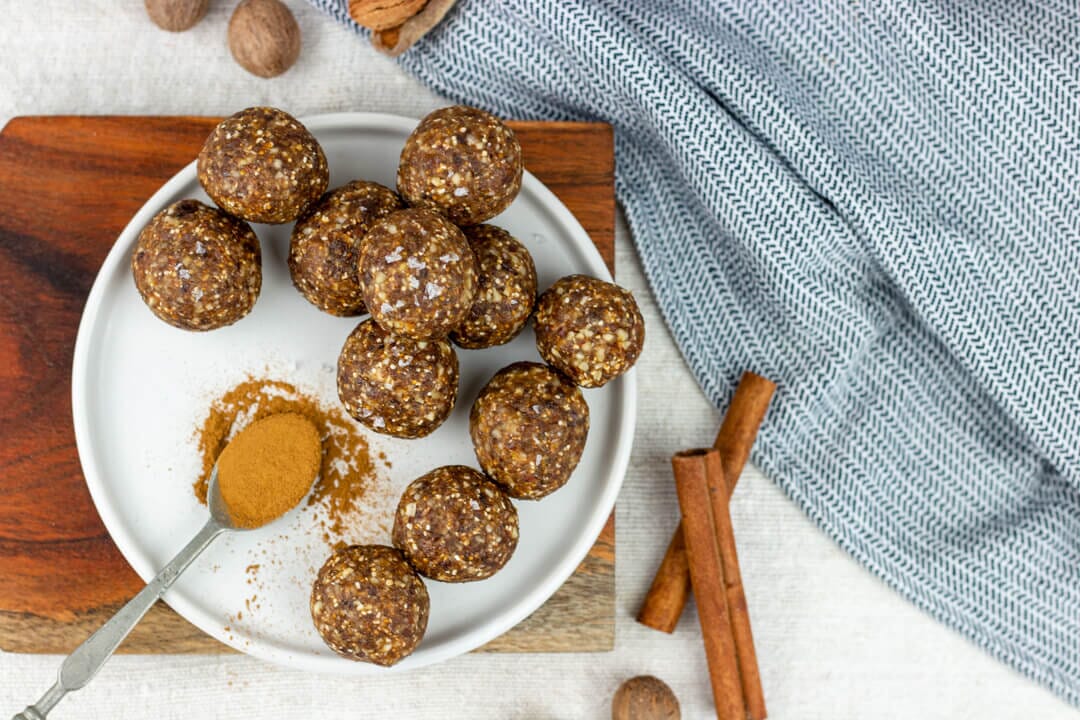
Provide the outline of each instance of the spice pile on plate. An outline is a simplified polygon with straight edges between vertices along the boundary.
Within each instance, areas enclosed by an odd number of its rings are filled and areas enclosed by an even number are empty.
[[[582,275],[564,276],[538,297],[536,268],[525,244],[491,221],[512,204],[521,187],[524,164],[518,139],[504,122],[478,109],[454,105],[428,114],[406,140],[399,162],[396,191],[360,178],[328,191],[328,164],[318,141],[294,117],[274,108],[248,108],[217,125],[198,157],[198,179],[217,207],[185,199],[161,211],[140,234],[132,262],[136,285],[149,308],[164,321],[184,330],[207,331],[239,321],[251,310],[261,289],[261,253],[250,223],[293,223],[288,261],[292,282],[306,300],[324,312],[344,317],[367,315],[344,340],[337,363],[338,398],[350,416],[371,431],[401,438],[427,437],[447,419],[457,402],[459,375],[457,348],[473,351],[508,343],[534,318],[537,348],[544,363],[518,362],[497,371],[470,407],[469,428],[480,468],[439,466],[409,484],[397,506],[391,546],[350,546],[334,553],[319,572],[312,591],[311,612],[316,629],[334,651],[347,658],[390,666],[410,654],[424,637],[429,609],[428,593],[419,575],[444,583],[488,579],[509,561],[518,543],[517,511],[511,499],[538,500],[564,486],[581,458],[589,428],[589,410],[581,388],[598,388],[630,369],[644,343],[644,321],[630,292],[611,283]]]
[[[303,392],[293,384],[279,380],[249,377],[214,400],[195,434],[202,467],[194,486],[196,498],[205,505],[209,476],[219,456],[232,438],[246,427],[266,417],[288,413],[299,414],[314,423],[322,440],[322,456],[318,477],[307,499],[307,505],[313,511],[324,542],[330,545],[347,535],[348,526],[364,518],[362,504],[376,481],[376,464],[364,433],[339,407],[330,407]]]

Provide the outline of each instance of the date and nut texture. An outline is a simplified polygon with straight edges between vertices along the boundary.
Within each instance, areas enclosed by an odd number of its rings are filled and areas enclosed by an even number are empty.
[[[216,204],[231,214],[250,222],[277,224],[293,221],[326,191],[329,180],[327,160],[319,143],[302,124],[286,112],[271,107],[252,107],[239,112],[219,123],[210,134],[198,156],[197,165],[198,178],[203,188]]]
[[[325,312],[339,316],[355,316],[366,313],[358,270],[360,248],[367,232],[376,221],[402,208],[403,203],[395,192],[378,183],[356,180],[325,194],[298,219],[292,231],[288,263],[293,284],[309,302]]]
[[[359,268],[364,301],[373,319],[388,332],[419,340],[444,338],[463,321],[471,308],[476,286],[476,260],[463,233],[439,214],[420,209],[408,209],[393,213],[375,223],[364,238],[360,253]]]
[[[397,549],[379,545],[353,545],[337,551],[323,564],[313,585],[310,602],[311,615],[316,629],[324,641],[333,651],[346,658],[387,666],[393,665],[414,651],[425,633],[430,609],[429,597],[423,582]]]
[[[457,356],[451,344],[445,339],[420,341],[388,333],[370,319],[359,324],[347,338],[338,359],[337,380],[339,398],[351,416],[370,429],[380,433],[402,438],[416,438],[428,435],[444,422],[455,406],[458,387],[459,372]]]
[[[195,331],[208,331],[232,324],[250,312],[259,296],[262,281],[260,245],[255,234],[247,224],[219,210],[191,198],[173,203],[155,215],[139,234],[132,256],[131,265],[136,288],[149,308],[158,318],[180,329]]]
[[[424,118],[408,138],[401,153],[397,177],[398,190],[409,205],[438,210],[460,226],[479,224],[499,214],[509,206],[520,190],[523,168],[521,147],[513,131],[495,117],[481,110],[464,106],[453,106],[434,111]]]
[[[451,332],[450,339],[463,348],[478,349],[504,344],[516,337],[526,324],[536,302],[537,279],[534,261],[525,246],[506,231],[493,225],[478,225],[463,229],[477,262],[477,286],[472,305],[463,322]]]
[[[589,410],[580,389],[558,371],[540,363],[517,362],[499,371],[480,392],[470,411],[470,433],[478,460],[483,470],[502,486],[511,497],[522,499],[540,499],[565,485],[583,453],[589,428]]]
[[[534,326],[538,351],[545,361],[565,374],[578,385],[589,388],[599,387],[625,372],[635,363],[641,352],[645,337],[644,321],[633,295],[627,290],[614,284],[583,275],[571,275],[558,279],[538,300]]]
[[[437,468],[415,480],[407,487],[398,504],[392,534],[393,544],[403,552],[412,566],[424,576],[444,582],[465,582],[484,579],[493,575],[505,565],[515,550],[518,540],[518,513],[504,492],[481,472],[467,466],[455,465]]]

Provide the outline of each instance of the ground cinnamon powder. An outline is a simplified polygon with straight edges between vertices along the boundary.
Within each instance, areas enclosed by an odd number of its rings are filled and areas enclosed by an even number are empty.
[[[322,443],[323,454],[318,479],[307,501],[308,506],[318,511],[324,540],[328,542],[347,533],[350,520],[361,506],[365,495],[373,486],[377,476],[367,441],[354,421],[336,407],[325,407],[317,400],[302,393],[292,384],[278,380],[249,377],[213,402],[203,422],[195,432],[202,463],[200,477],[194,482],[194,492],[199,501],[205,504],[208,478],[215,462],[233,436],[252,423],[268,416],[284,413],[296,413],[310,420],[318,430]]]
[[[217,461],[217,480],[220,496],[235,526],[246,528],[261,527],[289,511],[299,503],[312,487],[321,465],[321,442],[319,433],[312,421],[296,413],[282,413],[268,416],[248,426],[230,441]]]

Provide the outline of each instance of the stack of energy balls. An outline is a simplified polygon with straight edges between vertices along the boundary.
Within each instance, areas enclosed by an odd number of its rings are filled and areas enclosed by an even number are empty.
[[[162,210],[141,233],[132,262],[137,288],[152,311],[167,322],[187,330],[209,330],[235,322],[252,309],[262,283],[258,240],[246,222],[279,223],[294,221],[288,263],[293,284],[316,308],[341,317],[368,315],[347,337],[337,363],[338,394],[349,415],[373,431],[401,438],[427,437],[447,419],[457,402],[459,374],[456,347],[474,350],[505,344],[515,338],[533,317],[538,352],[546,363],[517,362],[496,372],[471,406],[469,426],[480,470],[464,466],[440,466],[412,482],[399,500],[392,533],[393,546],[351,546],[334,553],[321,568],[311,593],[313,624],[329,647],[344,657],[384,665],[394,664],[415,650],[426,629],[430,599],[418,574],[442,582],[469,582],[491,577],[509,561],[518,542],[518,517],[511,499],[538,500],[564,486],[584,453],[590,412],[580,388],[600,387],[632,367],[644,343],[644,323],[632,294],[616,285],[582,275],[564,276],[537,298],[537,275],[529,249],[504,229],[485,223],[509,207],[520,190],[523,168],[521,148],[513,132],[496,117],[477,109],[454,105],[426,116],[407,140],[400,156],[396,190],[358,179],[328,192],[327,160],[314,137],[291,115],[271,108],[249,108],[217,126],[198,157],[199,181],[220,209],[187,199]]]

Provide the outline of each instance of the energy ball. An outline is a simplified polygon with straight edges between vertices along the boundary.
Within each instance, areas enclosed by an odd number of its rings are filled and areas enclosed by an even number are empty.
[[[293,284],[309,302],[325,312],[339,316],[354,316],[366,313],[358,271],[359,253],[364,237],[374,222],[403,207],[401,200],[394,191],[376,183],[356,180],[325,194],[298,219],[292,231],[288,263]]]
[[[358,325],[346,340],[338,359],[337,382],[339,398],[350,415],[365,426],[380,433],[403,438],[416,438],[428,435],[444,422],[455,405],[459,378],[458,360],[450,343],[445,340],[418,341],[388,333],[369,318]]]
[[[354,545],[336,551],[322,566],[313,585],[310,602],[311,615],[316,629],[328,647],[345,658],[387,666],[393,665],[413,652],[422,639],[427,627],[430,605],[428,594],[423,582],[396,548],[378,545]]]
[[[512,130],[495,117],[479,109],[463,106],[454,106],[436,110],[423,119],[407,140],[401,154],[397,176],[398,190],[410,205],[434,209],[445,214],[456,224],[464,226],[481,223],[497,215],[509,206],[520,190],[523,168],[521,148]]]
[[[443,582],[465,582],[484,579],[493,575],[505,565],[515,550],[518,539],[518,519],[516,509],[502,490],[479,471],[469,467],[457,465],[437,468],[415,480],[407,487],[398,504],[392,535],[394,545],[402,551],[412,566],[423,575]]]
[[[492,225],[480,225],[466,228],[464,232],[477,261],[477,286],[472,305],[465,319],[450,335],[452,341],[464,348],[476,349],[505,344],[514,338],[524,327],[536,303],[537,283],[536,270],[531,256],[525,246],[504,230]]]
[[[230,325],[248,314],[254,305],[261,289],[261,253],[257,236],[247,224],[219,210],[192,199],[175,202],[155,215],[139,234],[131,260],[131,265],[136,288],[151,311],[160,319],[180,329],[195,331],[207,331]]]
[[[235,114],[218,124],[211,133],[199,154],[197,162],[198,178],[203,188],[216,204],[229,213],[250,222],[278,224],[294,220],[326,191],[329,180],[327,160],[318,142],[302,124],[286,112],[271,107],[252,107]]]
[[[483,470],[502,486],[511,497],[522,499],[539,499],[564,486],[583,454],[589,427],[589,411],[580,389],[560,373],[540,363],[517,362],[499,371],[486,385],[472,406],[470,414],[470,433],[478,460]]]
[[[422,209],[407,209],[392,214],[376,222],[368,232],[361,247],[359,266],[364,301],[374,320],[387,331],[418,340],[444,338],[464,320],[472,304],[476,285],[476,261],[463,233],[443,217]]]
[[[541,295],[537,305],[535,332],[538,351],[545,361],[565,374],[581,387],[599,387],[625,372],[635,363],[642,349],[645,336],[644,321],[633,295],[629,291],[614,284],[583,275],[570,275],[560,279]]]

